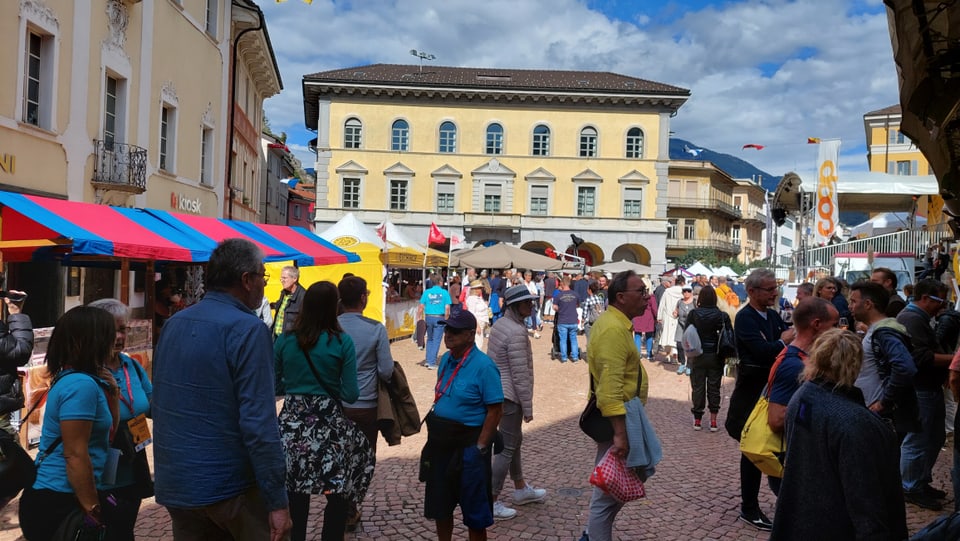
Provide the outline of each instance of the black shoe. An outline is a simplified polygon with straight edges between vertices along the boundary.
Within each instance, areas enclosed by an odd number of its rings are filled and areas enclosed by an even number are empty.
[[[946,499],[947,493],[941,490],[936,489],[929,485],[924,485],[923,492],[925,495],[933,497],[935,499]]]
[[[922,490],[918,491],[904,492],[904,496],[905,502],[915,505],[919,507],[935,511],[940,511],[942,507],[941,503],[936,499]]]
[[[739,516],[739,520],[751,525],[752,526],[761,531],[772,531],[773,523],[760,511],[755,512],[757,513],[747,514],[741,512]]]

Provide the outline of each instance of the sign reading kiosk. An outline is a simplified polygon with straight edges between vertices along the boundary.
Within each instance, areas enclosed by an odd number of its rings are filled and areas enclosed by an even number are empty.
[[[190,199],[182,194],[171,192],[171,208],[180,211],[197,214],[201,214],[202,210],[202,202],[199,197]]]

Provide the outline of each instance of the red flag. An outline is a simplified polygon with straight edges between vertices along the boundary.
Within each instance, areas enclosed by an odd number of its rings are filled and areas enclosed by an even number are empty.
[[[442,233],[435,223],[432,222],[431,225],[428,238],[428,244],[442,244],[446,242],[447,238]]]
[[[379,237],[385,244],[387,240],[386,231],[386,223],[384,222],[377,226],[376,232]]]
[[[765,147],[763,145],[755,144],[746,144],[744,145],[743,145],[742,149],[752,148],[757,150],[761,150]]]

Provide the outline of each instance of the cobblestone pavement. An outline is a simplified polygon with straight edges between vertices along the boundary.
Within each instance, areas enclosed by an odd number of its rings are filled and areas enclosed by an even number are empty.
[[[738,521],[739,488],[737,444],[723,432],[693,431],[688,377],[676,375],[675,367],[644,361],[651,380],[648,412],[663,442],[664,458],[647,484],[647,498],[626,505],[615,523],[615,537],[621,540],[766,540],[768,535]],[[560,364],[549,359],[549,325],[539,340],[533,339],[536,377],[533,421],[524,426],[523,460],[526,480],[549,491],[546,501],[517,507],[518,515],[510,520],[497,522],[488,532],[491,540],[578,540],[585,524],[591,489],[588,480],[596,447],[577,427],[577,418],[585,402],[588,379],[586,363]],[[417,481],[417,460],[426,435],[422,433],[390,448],[381,440],[375,476],[362,510],[364,519],[356,534],[348,534],[346,539],[367,540],[435,539],[433,523],[422,518],[423,485]],[[393,343],[393,354],[405,369],[422,413],[429,409],[436,373],[415,365],[424,356],[409,339]],[[172,539],[168,513],[150,499],[142,505],[136,536],[141,539]],[[0,512],[0,541],[20,539],[15,501]],[[938,461],[933,485],[952,493],[949,481],[950,451],[944,451]],[[913,534],[938,514],[907,505],[909,528]],[[313,498],[310,532],[319,541],[324,498]],[[765,484],[761,492],[761,506],[772,519],[776,501]],[[721,428],[734,379],[723,378]],[[467,539],[458,517],[455,539]],[[510,506],[511,482],[507,480],[505,502]]]

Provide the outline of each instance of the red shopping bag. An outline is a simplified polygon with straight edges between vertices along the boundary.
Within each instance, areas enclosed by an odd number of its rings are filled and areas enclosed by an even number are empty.
[[[590,477],[590,483],[602,490],[619,501],[624,503],[645,497],[644,483],[626,465],[626,459],[613,454],[608,450],[595,468]]]

